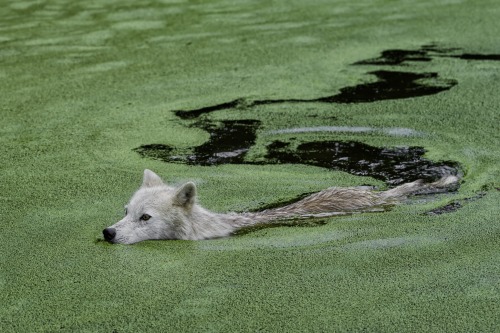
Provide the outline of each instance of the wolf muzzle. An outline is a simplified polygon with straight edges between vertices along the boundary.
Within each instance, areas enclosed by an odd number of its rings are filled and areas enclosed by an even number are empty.
[[[112,242],[116,235],[116,229],[112,228],[107,228],[103,230],[103,235],[105,240],[109,242]]]

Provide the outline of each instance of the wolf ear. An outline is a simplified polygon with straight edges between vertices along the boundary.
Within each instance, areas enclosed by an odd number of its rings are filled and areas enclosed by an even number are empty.
[[[191,205],[194,203],[196,196],[196,186],[193,182],[188,182],[180,187],[177,191],[175,195],[175,200],[177,204],[186,207]]]
[[[157,174],[152,171],[148,169],[145,169],[144,172],[142,187],[150,187],[159,186],[164,184],[162,180]]]

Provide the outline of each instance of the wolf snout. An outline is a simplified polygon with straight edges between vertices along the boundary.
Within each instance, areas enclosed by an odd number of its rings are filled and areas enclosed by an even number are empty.
[[[105,228],[103,231],[103,235],[106,241],[110,242],[115,238],[116,234],[116,229],[112,228]]]

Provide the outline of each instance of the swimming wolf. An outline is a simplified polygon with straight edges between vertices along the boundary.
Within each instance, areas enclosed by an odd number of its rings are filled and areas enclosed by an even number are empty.
[[[278,221],[351,214],[357,212],[371,212],[384,211],[390,206],[402,201],[410,194],[444,192],[456,186],[459,178],[450,174],[433,183],[425,183],[419,180],[401,185],[387,191],[376,191],[368,187],[331,188],[315,193],[287,206],[248,213],[214,213],[200,206],[197,202],[197,191],[194,183],[188,182],[178,187],[168,186],[155,172],[145,169],[142,184],[125,207],[125,217],[115,224],[103,230],[103,235],[106,241],[113,243],[131,244],[146,240],[167,239],[201,240],[228,236],[240,229],[252,226],[269,224]]]

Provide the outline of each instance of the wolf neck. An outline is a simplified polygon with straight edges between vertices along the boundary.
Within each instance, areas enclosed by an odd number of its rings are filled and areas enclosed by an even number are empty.
[[[229,236],[238,230],[243,228],[261,224],[272,223],[273,221],[294,218],[300,218],[303,210],[298,209],[294,211],[292,206],[287,206],[282,208],[252,213],[215,213],[205,209],[199,205],[194,205],[190,213],[185,216],[177,233],[177,238],[187,240],[196,240],[209,239]],[[311,217],[314,215],[307,215],[301,217]]]
[[[189,213],[185,217],[182,223],[182,227],[179,229],[178,236],[179,239],[193,240],[197,240],[213,238],[224,237],[231,235],[234,231],[256,223],[255,219],[234,213],[223,214],[211,212],[198,205],[195,204]]]

